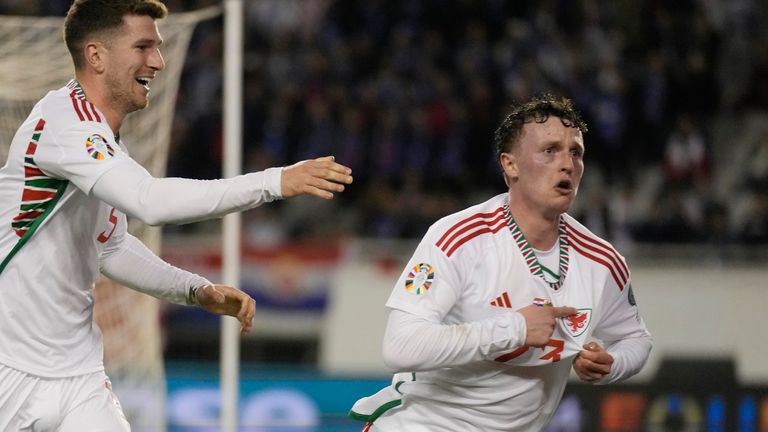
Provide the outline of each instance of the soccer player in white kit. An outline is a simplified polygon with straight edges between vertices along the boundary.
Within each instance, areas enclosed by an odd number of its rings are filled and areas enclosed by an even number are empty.
[[[646,361],[653,342],[635,303],[626,261],[613,247],[566,214],[578,190],[583,171],[585,124],[567,99],[545,95],[512,108],[495,133],[496,151],[509,192],[443,218],[431,226],[403,271],[386,304],[389,314],[383,345],[384,360],[396,373],[390,386],[355,403],[349,416],[366,422],[363,431],[392,432],[464,432],[539,431],[549,422],[561,398],[572,366],[581,380],[597,383],[611,383],[636,374]]]
[[[329,199],[352,181],[350,169],[326,157],[222,180],[203,181],[174,178],[156,179],[129,157],[127,148],[119,138],[119,129],[127,113],[146,107],[151,80],[165,66],[159,50],[162,40],[155,21],[166,16],[166,7],[157,0],[75,0],[65,21],[65,39],[75,66],[75,78],[62,88],[52,91],[37,103],[12,140],[7,163],[0,170],[0,400],[0,431],[116,432],[130,429],[104,371],[101,334],[93,319],[93,287],[99,273],[136,290],[176,303],[200,306],[213,313],[238,317],[244,333],[250,330],[256,303],[246,294],[233,287],[212,284],[206,279],[167,264],[126,231],[126,214],[153,225],[201,220],[251,208],[276,199],[307,194]]]

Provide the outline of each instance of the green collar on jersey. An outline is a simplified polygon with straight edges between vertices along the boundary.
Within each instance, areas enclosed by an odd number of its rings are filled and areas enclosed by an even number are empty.
[[[565,279],[569,266],[569,243],[565,227],[565,219],[560,215],[559,226],[559,275],[541,265],[533,249],[528,242],[514,219],[508,205],[504,205],[504,215],[511,233],[525,260],[532,275],[539,277],[554,290],[559,290]],[[544,271],[548,272],[558,280],[555,282],[549,282],[546,278]]]

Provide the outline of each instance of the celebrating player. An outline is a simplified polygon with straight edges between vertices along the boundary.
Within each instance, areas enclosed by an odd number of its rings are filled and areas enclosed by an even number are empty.
[[[126,231],[126,213],[152,225],[199,220],[245,210],[276,199],[308,194],[328,199],[352,182],[351,170],[326,157],[228,179],[206,181],[172,178],[155,179],[129,156],[118,132],[127,114],[147,106],[152,79],[165,67],[159,48],[162,41],[155,21],[166,16],[166,7],[158,0],[76,0],[67,13],[63,34],[75,66],[75,79],[41,99],[14,136],[6,165],[0,171],[0,399],[0,431],[126,431],[131,430],[104,374],[101,333],[93,321],[93,286],[99,272],[131,288],[174,303],[200,306],[213,313],[234,316],[240,321],[243,333],[251,329],[256,304],[248,295],[233,287],[212,284],[207,279],[166,264]]]
[[[426,233],[396,284],[387,303],[389,315],[383,343],[384,361],[396,372],[391,386],[360,400],[351,408],[350,417],[366,421],[365,431],[390,432],[457,431],[541,431],[552,416],[563,393],[572,366],[582,381],[608,383],[632,376],[642,368],[651,349],[652,339],[639,315],[633,294],[626,261],[610,244],[592,233],[566,213],[574,199],[583,173],[584,133],[588,129],[568,100],[545,95],[513,108],[495,132],[496,152],[509,191],[437,221]]]

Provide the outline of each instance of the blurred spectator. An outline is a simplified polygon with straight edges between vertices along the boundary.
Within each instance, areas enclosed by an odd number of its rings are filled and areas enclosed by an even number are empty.
[[[707,146],[703,133],[694,122],[693,118],[685,114],[681,114],[678,118],[675,125],[666,142],[664,153],[664,166],[666,176],[669,182],[676,184],[691,184],[695,181],[708,178],[708,164],[709,158]]]
[[[752,193],[747,216],[744,225],[740,227],[738,234],[738,239],[746,244],[754,245],[757,244],[768,245],[768,182],[761,185]]]

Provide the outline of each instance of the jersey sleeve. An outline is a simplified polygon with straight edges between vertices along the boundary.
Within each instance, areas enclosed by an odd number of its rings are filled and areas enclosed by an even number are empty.
[[[632,289],[631,280],[628,279],[624,287],[620,289],[612,284],[605,289],[601,307],[601,318],[593,333],[595,337],[603,341],[608,352],[614,359],[610,373],[596,383],[603,384],[619,381],[631,377],[641,370],[647,360],[652,348],[652,337],[641,316]]]
[[[128,224],[126,215],[113,207],[110,212],[110,218],[114,218],[114,231],[110,234],[109,239],[105,245],[100,256],[100,261],[120,250],[123,242],[128,234],[127,230]]]
[[[605,289],[600,307],[600,321],[593,332],[594,336],[606,342],[615,342],[626,338],[643,336],[649,333],[640,315],[639,309],[636,303],[630,280],[628,280],[625,286],[620,289],[612,284]]]
[[[54,135],[38,148],[35,154],[35,161],[40,169],[47,174],[55,178],[69,180],[86,194],[89,194],[96,181],[111,168],[129,159],[128,155],[124,152],[116,142],[113,134],[106,124],[95,122],[84,121],[71,124],[62,131],[51,131]]]
[[[100,269],[102,273],[118,283],[135,290],[172,303],[186,305],[194,304],[192,289],[212,284],[208,280],[198,275],[173,266],[164,261],[150,250],[140,241],[126,232],[122,241],[111,250],[100,257]]]
[[[440,322],[461,295],[461,272],[458,262],[449,258],[436,245],[436,227],[432,226],[420,243],[398,279],[386,304],[388,308],[398,309],[427,319],[433,322]]]

